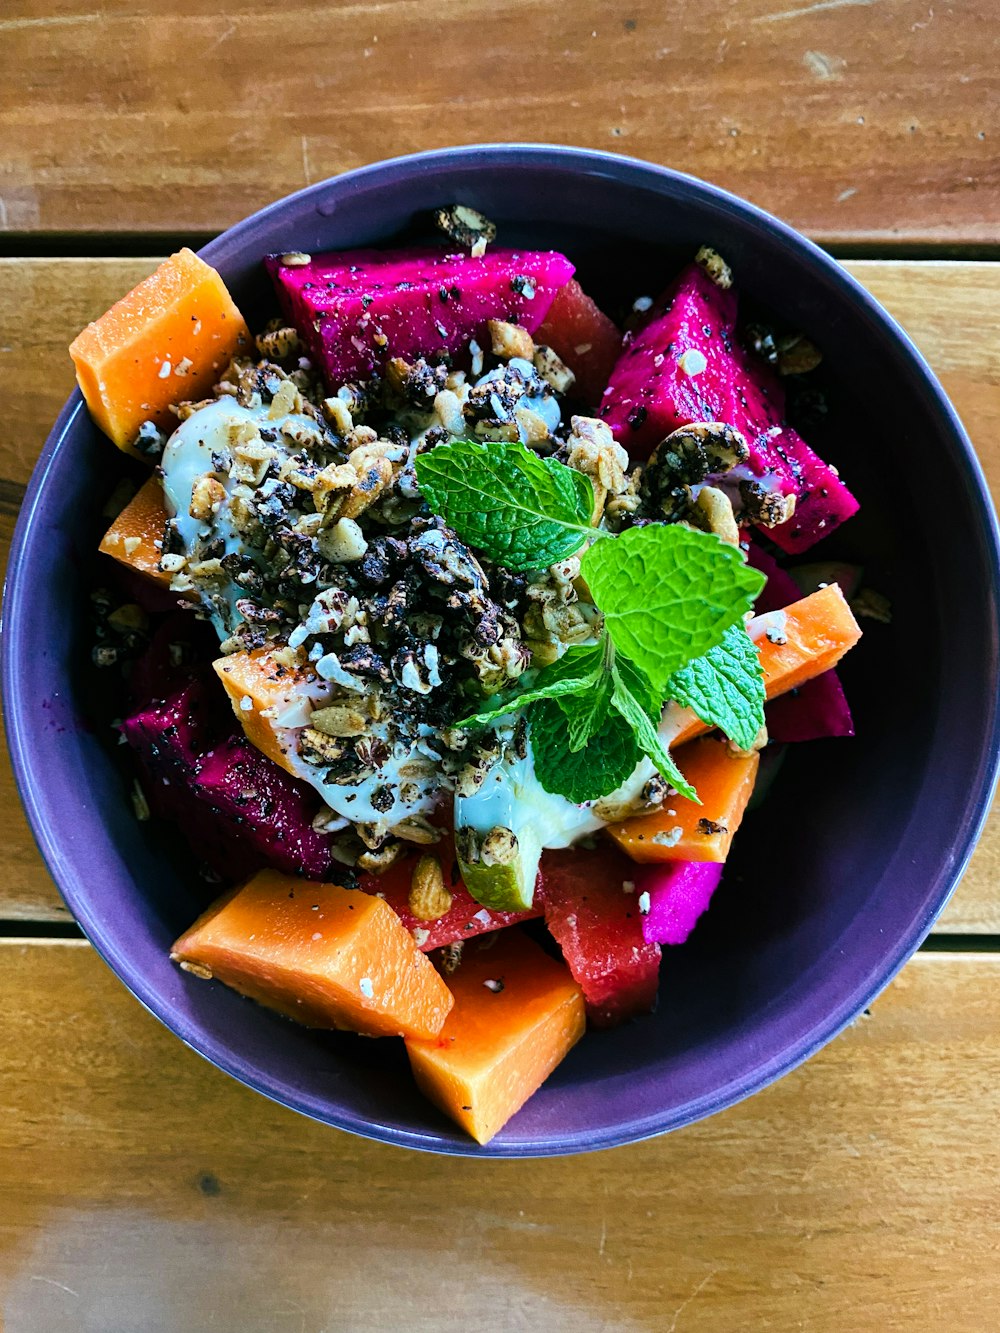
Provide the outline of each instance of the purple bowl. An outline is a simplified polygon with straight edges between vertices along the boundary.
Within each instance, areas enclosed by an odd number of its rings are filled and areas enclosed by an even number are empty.
[[[501,145],[433,152],[374,165],[310,187],[241,222],[201,252],[220,271],[253,324],[268,308],[263,252],[361,246],[406,233],[415,212],[459,198],[502,222],[504,239],[567,249],[595,296],[657,290],[699,243],[717,246],[735,268],[743,297],[770,307],[822,344],[832,410],[814,437],[859,493],[863,510],[820,551],[864,563],[868,582],[893,600],[892,625],[873,625],[842,671],[857,721],[857,739],[795,748],[765,805],[745,822],[724,886],[688,946],[666,952],[657,1014],[616,1032],[589,1034],[540,1091],[487,1148],[476,1147],[417,1095],[398,1043],[373,1043],[298,1029],[224,989],[185,977],[167,959],[169,944],[194,914],[198,896],[191,871],[154,829],[135,823],[119,769],[89,717],[81,673],[97,517],[118,466],[114,450],[92,426],[77,393],[64,407],[35,470],[15,534],[4,605],[3,680],[13,770],[39,847],[71,910],[100,954],[143,1004],[195,1050],[251,1087],[322,1122],[388,1142],[445,1153],[505,1157],[572,1153],[625,1143],[690,1123],[748,1096],[807,1058],[869,1004],[924,938],[962,873],[988,807],[998,756],[998,545],[992,507],[970,443],[936,379],[900,328],[836,262],[780,222],[721,190],[641,161],[569,148]]]

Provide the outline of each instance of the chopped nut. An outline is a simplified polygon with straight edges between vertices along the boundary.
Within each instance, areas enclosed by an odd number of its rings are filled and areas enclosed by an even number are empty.
[[[191,517],[202,522],[208,521],[226,499],[226,489],[212,473],[206,473],[197,479],[193,486],[189,512]]]
[[[549,439],[550,432],[546,421],[537,412],[525,407],[517,407],[514,411],[515,422],[522,441],[528,445],[543,443]]]
[[[437,856],[427,853],[419,858],[412,872],[408,901],[410,912],[419,920],[436,921],[446,914],[452,906],[452,895],[445,885],[441,864]]]
[[[700,490],[696,502],[696,508],[707,524],[708,530],[718,536],[726,543],[738,548],[740,543],[740,532],[734,516],[732,503],[725,491],[706,485]]]
[[[290,267],[302,267],[311,263],[311,255],[304,252],[288,252],[281,255],[280,262],[283,266]]]
[[[398,841],[389,840],[376,850],[367,850],[361,853],[357,858],[356,864],[362,869],[375,874],[380,874],[391,866],[404,852],[404,844]]]
[[[335,564],[356,562],[362,559],[367,552],[368,544],[359,525],[351,518],[342,517],[332,527],[324,529],[319,533],[318,540],[319,551],[323,558]]]
[[[179,554],[168,553],[161,556],[159,563],[160,569],[164,572],[174,574],[184,569],[187,564],[187,557]]]
[[[753,522],[764,527],[774,527],[786,522],[795,514],[796,498],[794,493],[783,495],[777,492],[767,491],[758,483],[750,481],[740,481],[739,491],[743,506],[743,513]]]
[[[340,433],[345,435],[353,429],[354,424],[351,412],[344,400],[339,397],[331,397],[324,400],[323,405],[323,413],[332,426]]]
[[[487,323],[491,338],[493,354],[504,360],[509,360],[516,357],[529,361],[533,360],[535,353],[535,345],[531,334],[519,325],[491,318]]]
[[[355,518],[376,502],[392,481],[393,473],[392,465],[384,458],[374,458],[363,474],[356,481],[344,501],[340,511],[343,518]]]
[[[551,348],[545,345],[537,345],[534,351],[533,364],[539,376],[557,393],[564,394],[571,388],[576,378],[574,373]]]
[[[368,726],[366,717],[356,709],[346,705],[334,704],[320,709],[314,709],[310,717],[310,727],[328,737],[351,737],[363,735]]]
[[[433,409],[445,430],[451,435],[458,436],[464,435],[466,431],[465,419],[462,409],[462,404],[454,391],[445,389],[438,393],[434,398]]]
[[[433,216],[434,224],[452,240],[464,247],[474,247],[478,241],[488,242],[496,239],[496,225],[479,211],[464,204],[455,204],[437,209]]]
[[[716,285],[725,290],[731,288],[733,277],[731,268],[717,251],[707,246],[702,246],[698,251],[695,257],[695,262],[704,268],[707,274]]]

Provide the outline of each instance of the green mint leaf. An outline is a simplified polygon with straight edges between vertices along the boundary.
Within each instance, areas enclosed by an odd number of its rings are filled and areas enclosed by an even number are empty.
[[[679,525],[652,524],[627,530],[613,541],[597,541],[584,553],[581,569],[616,648],[638,666],[662,697],[666,697],[671,674],[721,641],[726,629],[749,611],[765,580],[763,576],[744,562],[738,550],[714,536]]]
[[[679,794],[693,801],[699,801],[695,789],[687,782],[658,733],[659,707],[651,717],[648,707],[650,696],[650,685],[635,665],[619,656],[615,660],[612,667],[613,687],[612,706],[630,727],[639,750],[651,760],[661,774]]]
[[[741,622],[728,628],[720,643],[676,672],[670,679],[668,696],[691,710],[707,725],[719,728],[742,749],[751,749],[764,722],[765,687],[759,652]]]
[[[584,749],[601,729],[607,719],[611,706],[613,682],[608,672],[602,669],[598,677],[581,692],[558,698],[557,703],[565,718],[569,750],[574,754]]]
[[[536,777],[544,790],[564,797],[576,805],[594,801],[613,792],[629,778],[641,756],[630,729],[622,724],[622,719],[612,712],[582,750],[570,750],[566,717],[556,700],[545,700],[533,705],[529,712],[529,735]]]
[[[575,553],[587,538],[597,535],[591,525],[595,500],[592,483],[586,476],[552,459],[543,459],[519,442],[503,441],[485,443],[454,439],[416,457],[415,466],[418,485],[429,506],[447,522],[464,542],[485,552],[492,559],[516,571],[543,569]]]
[[[513,711],[545,698],[557,698],[582,694],[596,687],[603,669],[603,650],[597,645],[570,647],[556,662],[544,668],[537,676],[532,685],[514,689],[493,697],[488,706],[454,723],[457,728],[470,729],[482,727]]]

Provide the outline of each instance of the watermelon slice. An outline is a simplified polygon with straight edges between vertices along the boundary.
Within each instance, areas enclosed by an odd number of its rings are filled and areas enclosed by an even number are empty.
[[[517,323],[533,333],[547,314],[557,291],[571,279],[574,265],[558,252],[491,249],[479,259],[464,253],[449,254],[437,249],[406,249],[387,252],[364,250],[320,254],[299,265],[282,262],[291,256],[272,255],[265,259],[284,312],[300,333],[333,391],[346,383],[371,379],[394,356],[410,360],[443,352],[453,356],[465,351],[471,338],[489,349],[487,322],[491,317]]]
[[[576,280],[572,279],[557,292],[548,313],[535,333],[535,342],[551,347],[576,376],[572,395],[592,410],[596,410],[622,348],[622,333],[614,323],[583,290]]]
[[[366,891],[378,894],[390,904],[425,952],[530,919],[541,915],[540,905],[523,912],[503,912],[485,908],[471,897],[460,878],[452,837],[446,836],[435,846],[425,849],[439,858],[444,872],[444,881],[452,896],[452,905],[449,911],[434,922],[417,919],[410,911],[408,903],[412,873],[418,854],[399,860],[380,876],[364,874],[360,878],[360,887]]]
[[[710,900],[721,879],[724,866],[720,863],[678,861],[646,865],[636,869],[636,890],[640,897],[640,904],[647,907],[642,919],[643,936],[647,942],[672,945],[682,944],[687,940],[698,919],[707,908]],[[648,894],[648,903],[643,902],[642,894]]]
[[[637,1015],[651,1011],[656,1001],[661,953],[659,945],[644,939],[638,899],[635,889],[637,866],[611,845],[602,843],[595,850],[575,849],[543,853],[540,892],[546,924],[560,948],[575,980],[583,989],[589,1021],[596,1027],[611,1028]]]
[[[733,289],[721,290],[697,264],[685,269],[653,306],[645,323],[629,337],[602,399],[601,413],[619,442],[637,457],[646,457],[660,440],[679,427],[701,421],[724,421],[741,431],[748,443],[751,456],[734,480],[756,480],[768,491],[796,495],[796,512],[789,521],[768,531],[774,542],[789,552],[803,551],[857,511],[858,504],[832,467],[822,461],[796,431],[785,423],[785,389],[765,363],[754,358],[736,342],[736,298]]]

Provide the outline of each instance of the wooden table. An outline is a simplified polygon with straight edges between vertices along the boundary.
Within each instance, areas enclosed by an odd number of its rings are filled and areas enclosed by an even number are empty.
[[[336,1330],[525,1328],[724,1333],[734,1330],[985,1330],[999,1326],[1000,821],[995,818],[936,933],[867,1016],[807,1065],[750,1102],[669,1138],[581,1159],[481,1164],[403,1153],[318,1127],[253,1095],[201,1061],[145,1014],[78,938],[29,838],[6,766],[0,774],[0,1303],[9,1333]],[[0,19],[0,530],[5,550],[32,463],[71,381],[66,342],[181,240],[198,242],[273,197],[348,167],[414,148],[495,139],[554,140],[623,151],[686,169],[737,190],[828,244],[907,327],[933,363],[969,427],[996,495],[1000,472],[1000,55],[995,0],[820,0],[705,0],[695,8],[632,0],[623,7],[476,0],[278,5],[251,0],[226,10],[194,0],[6,0]]]

